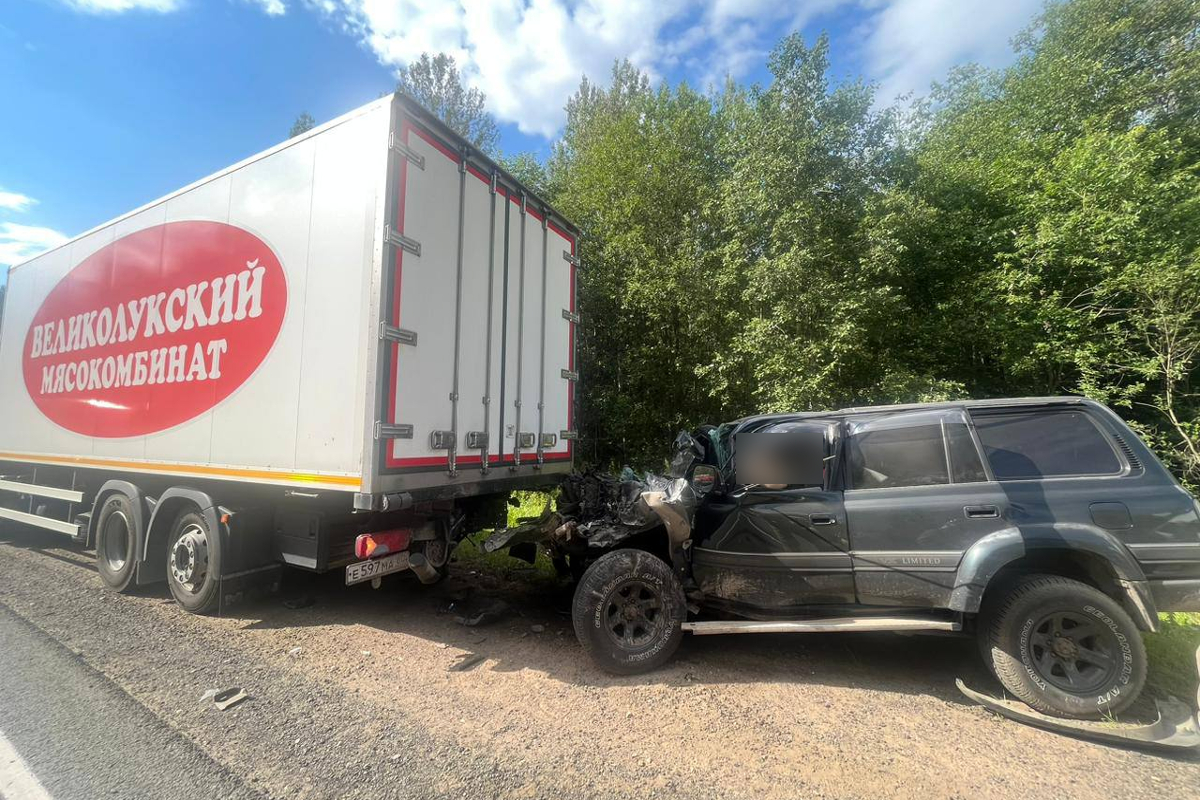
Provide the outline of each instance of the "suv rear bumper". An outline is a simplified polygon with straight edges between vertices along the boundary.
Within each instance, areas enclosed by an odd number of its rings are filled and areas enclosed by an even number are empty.
[[[1178,579],[1176,580],[1152,580],[1148,581],[1156,609],[1160,612],[1181,611],[1195,612],[1200,611],[1200,579]]]

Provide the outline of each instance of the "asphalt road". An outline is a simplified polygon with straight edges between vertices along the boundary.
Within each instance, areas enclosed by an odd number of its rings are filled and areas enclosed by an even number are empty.
[[[125,693],[122,689],[37,628],[0,605],[0,707],[0,733],[16,751],[46,793],[57,800],[93,800],[106,797],[155,800],[165,797],[230,798],[257,798],[261,796]]]
[[[472,573],[463,567],[437,588],[386,580],[383,590],[344,586],[339,578],[289,580],[283,593],[239,606],[220,619],[183,614],[161,588],[120,596],[102,586],[91,555],[43,533],[0,531],[0,791],[6,800],[46,800],[4,782],[16,752],[45,794],[57,800],[146,797],[197,800],[213,797],[330,798],[654,798],[786,800],[799,797],[888,798],[1188,798],[1200,796],[1200,760],[1154,756],[1070,739],[1002,720],[965,701],[953,686],[956,676],[985,691],[999,691],[979,664],[972,640],[954,637],[845,634],[802,636],[687,637],[671,664],[646,676],[612,677],[597,671],[581,654],[566,614],[570,591]],[[468,609],[499,600],[508,608],[486,627],[466,627],[457,621]],[[250,699],[224,712],[201,699],[207,690],[246,687]]]

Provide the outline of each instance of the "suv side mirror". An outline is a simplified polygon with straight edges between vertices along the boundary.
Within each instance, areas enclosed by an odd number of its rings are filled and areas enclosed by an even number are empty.
[[[698,464],[693,468],[689,482],[692,489],[698,497],[702,498],[715,489],[719,488],[721,481],[719,470],[715,466],[704,464]]]

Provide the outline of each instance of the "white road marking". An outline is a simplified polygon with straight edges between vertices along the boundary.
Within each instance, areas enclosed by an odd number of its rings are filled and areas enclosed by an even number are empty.
[[[0,731],[0,797],[4,800],[51,800],[51,797],[6,737]]]

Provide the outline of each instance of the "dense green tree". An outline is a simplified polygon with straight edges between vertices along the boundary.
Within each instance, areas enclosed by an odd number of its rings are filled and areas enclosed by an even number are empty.
[[[485,108],[486,95],[477,89],[465,87],[453,57],[444,53],[432,55],[424,53],[415,61],[398,70],[397,90],[406,92],[481,151],[489,153],[495,148],[499,133],[495,120]]]
[[[1199,407],[1190,390],[1200,332],[1198,266],[1200,238],[1200,140],[1196,133],[1200,69],[1197,47],[1200,6],[1195,0],[1076,0],[1051,6],[1017,42],[1021,59],[1002,73],[960,70],[938,91],[912,156],[913,169],[885,201],[895,212],[879,225],[880,236],[894,241],[907,305],[915,311],[912,363],[962,382],[973,395],[1082,392],[1111,403],[1147,432],[1185,479],[1200,482]]]
[[[1185,480],[1200,485],[1200,400],[1194,392],[1200,347],[1200,0],[1070,0],[1052,3],[1016,41],[1017,61],[1005,70],[958,67],[924,101],[881,111],[870,85],[828,80],[828,41],[787,36],[772,51],[768,86],[727,86],[704,96],[684,85],[656,87],[629,63],[616,64],[608,89],[584,81],[567,106],[567,124],[543,172],[527,161],[513,167],[581,226],[584,269],[581,279],[584,454],[598,463],[643,462],[661,453],[674,428],[766,410],[825,408],[846,403],[1082,392],[1109,403],[1143,431]]]
[[[721,337],[708,324],[715,310],[709,278],[716,264],[716,231],[704,210],[716,193],[722,170],[718,166],[718,122],[709,99],[684,85],[653,89],[646,77],[626,62],[615,65],[610,88],[603,89],[585,80],[568,105],[566,129],[550,160],[548,182],[555,204],[582,228],[580,298],[584,332],[580,347],[581,369],[588,388],[582,395],[586,456],[603,463],[623,456],[638,461],[660,455],[673,430],[719,412],[696,368],[709,361]]]

